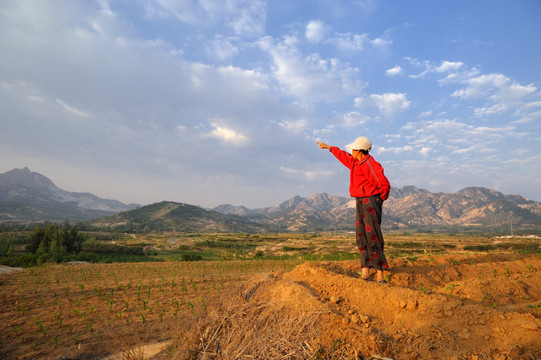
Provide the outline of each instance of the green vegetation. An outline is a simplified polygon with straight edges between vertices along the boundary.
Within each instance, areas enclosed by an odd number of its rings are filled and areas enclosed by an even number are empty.
[[[192,253],[185,253],[187,254],[182,254],[181,259],[183,261],[199,261],[203,259],[203,258],[201,255]]]
[[[181,203],[165,201],[141,207],[130,211],[122,212],[106,218],[102,218],[84,223],[84,229],[93,231],[102,230],[119,233],[143,233],[162,232],[166,231],[191,233],[202,232],[224,232],[233,230],[254,233],[268,230],[265,226],[258,224],[247,219],[232,215],[227,215],[214,211],[209,211],[197,206]]]
[[[354,234],[349,232],[287,233],[183,233],[147,233],[139,234],[89,230],[83,231],[77,226],[66,223],[61,226],[53,223],[46,226],[39,225],[32,229],[23,228],[0,233],[0,264],[21,267],[35,266],[48,262],[56,263],[75,261],[84,261],[94,263],[180,261],[184,262],[203,261],[248,260],[252,259],[267,260],[301,259],[306,261],[358,259]],[[386,254],[390,258],[403,257],[414,263],[418,255],[435,254],[443,254],[451,252],[487,252],[500,251],[522,253],[541,253],[540,244],[538,238],[517,238],[501,240],[487,235],[393,232],[385,233]]]
[[[78,226],[65,222],[61,228],[54,222],[47,226],[37,225],[31,232],[25,231],[5,233],[0,238],[0,264],[22,267],[40,265],[47,262],[58,263],[73,261],[100,262],[108,263],[115,262],[137,262],[149,260],[143,250],[143,246],[123,245],[102,241],[98,241],[93,237],[88,237],[79,232]]]
[[[464,246],[464,250],[479,251],[504,250],[509,249],[521,253],[538,253],[541,251],[539,241],[528,241],[526,242],[509,242],[490,244],[472,245],[468,245]]]
[[[77,253],[81,251],[81,246],[84,239],[79,233],[77,227],[70,225],[67,221],[61,228],[54,222],[46,227],[39,225],[35,227],[29,237],[26,247],[26,253],[21,255],[13,255],[13,244],[12,242],[5,253],[5,258],[2,258],[2,263],[12,265],[26,266],[29,265],[40,265],[47,261],[59,263],[65,261],[69,255]],[[12,234],[11,237],[20,238],[19,234]]]

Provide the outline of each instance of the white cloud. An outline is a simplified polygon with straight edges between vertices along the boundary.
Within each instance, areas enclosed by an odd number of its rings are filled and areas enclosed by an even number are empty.
[[[211,133],[214,136],[226,142],[231,143],[235,145],[244,145],[249,140],[246,136],[234,130],[220,126],[216,123],[211,123],[214,128]]]
[[[532,84],[524,86],[516,83],[512,83],[507,86],[501,87],[497,93],[493,97],[494,100],[507,100],[520,99],[525,97],[537,91],[537,88]]]
[[[457,85],[461,86],[450,94],[452,98],[471,101],[474,105],[473,112],[473,118],[497,118],[507,113],[515,111],[514,116],[521,118],[515,123],[528,123],[539,116],[534,109],[531,113],[523,106],[531,102],[535,102],[539,97],[538,88],[533,84],[523,85],[500,73],[483,74],[476,68],[468,68],[463,62],[443,61],[437,66],[430,62],[411,58],[405,58],[410,64],[425,69],[420,74],[408,76],[412,78],[421,78],[430,73],[447,74],[444,78],[437,80],[441,86],[453,86]],[[519,114],[517,109],[523,109]]]
[[[523,124],[532,123],[538,119],[541,119],[541,101],[534,101],[522,105],[517,109],[513,115],[519,119],[514,122]]]
[[[67,104],[59,99],[57,99],[56,102],[67,112],[74,115],[81,117],[86,117],[90,115],[88,113],[81,110],[75,108]]]
[[[498,151],[497,150],[493,148],[489,148],[485,145],[481,144],[474,144],[468,147],[463,147],[456,149],[452,151],[452,154],[457,155],[472,153],[482,154],[485,153],[495,153]]]
[[[350,51],[361,51],[365,49],[366,44],[368,44],[374,48],[382,48],[390,46],[393,42],[389,38],[387,33],[380,37],[373,39],[370,38],[369,34],[365,33],[361,34],[347,33],[336,33],[328,42],[335,45],[340,49]]]
[[[535,92],[538,89],[532,84],[524,86],[513,81],[504,75],[500,74],[489,74],[487,75],[482,75],[462,81],[464,83],[466,83],[466,87],[455,91],[451,96],[464,99],[485,97],[489,97],[494,100],[506,100],[519,99]]]
[[[419,113],[419,118],[426,118],[432,116],[432,110],[429,110],[425,111],[420,114]]]
[[[457,62],[443,61],[440,66],[436,67],[434,70],[437,72],[455,72],[457,71],[464,66],[464,62]]]
[[[359,34],[350,32],[342,33],[336,32],[332,33],[332,27],[322,21],[316,20],[311,20],[306,26],[304,33],[307,40],[312,43],[323,43],[327,45],[334,46],[342,50],[349,51],[360,51],[364,50],[366,45],[370,45],[374,48],[384,48],[390,46],[393,42],[390,38],[390,31],[385,31],[383,35],[377,38],[371,39],[368,33]]]
[[[370,119],[368,116],[362,114],[362,113],[356,111],[352,111],[344,114],[343,115],[343,123],[345,127],[352,128],[368,123]]]
[[[266,2],[259,0],[243,0],[245,1],[240,1],[231,8],[231,26],[234,30],[235,34],[247,37],[255,37],[264,34],[264,26],[266,19]],[[218,3],[222,3],[222,1],[217,1]]]
[[[330,30],[329,26],[324,23],[324,22],[316,20],[312,20],[306,25],[305,35],[308,41],[316,43],[321,42],[326,36],[326,35]]]
[[[229,65],[215,68],[209,67],[210,72],[214,77],[214,70],[228,85],[235,84],[234,88],[241,90],[246,88],[250,93],[257,89],[268,89],[267,78],[265,74],[252,70],[247,70]]]
[[[509,107],[505,104],[499,103],[488,107],[476,108],[473,113],[474,117],[483,117],[491,115],[499,114],[507,111]]]
[[[353,3],[353,4],[359,7],[364,11],[369,13],[372,12],[377,5],[377,0],[355,0],[351,2]]]
[[[342,34],[336,34],[333,40],[333,44],[334,42],[338,48],[345,50],[359,51],[363,49],[366,42],[370,40],[367,34],[358,34],[344,33]]]
[[[421,61],[421,60],[408,57],[404,58],[412,65],[416,67],[424,68],[424,70],[417,74],[410,74],[409,78],[415,79],[420,78],[424,78],[427,74],[436,73],[443,73],[447,74],[447,79],[457,79],[462,71],[463,73],[464,64],[463,62],[443,61],[439,65],[435,65],[435,64],[429,61]]]
[[[336,134],[336,131],[334,125],[328,125],[321,129],[316,129],[312,130],[312,134],[315,138],[315,141],[325,141],[327,140],[322,140],[321,137],[328,137],[329,135]]]
[[[394,42],[386,36],[383,37],[381,37],[371,40],[370,42],[372,46],[377,47],[385,47],[389,46]]]
[[[390,69],[386,70],[386,72],[385,72],[387,76],[395,76],[401,74],[403,71],[403,69],[399,66],[398,65]]]
[[[496,189],[503,184],[501,173],[517,171],[525,166],[532,166],[538,171],[539,165],[534,162],[531,149],[528,149],[528,139],[532,134],[520,132],[516,127],[506,123],[494,126],[486,126],[484,121],[480,125],[454,120],[427,121],[411,122],[403,126],[398,136],[386,136],[387,141],[393,145],[384,147],[381,152],[387,159],[393,158],[392,154],[401,154],[409,146],[413,148],[406,160],[386,160],[386,172],[390,179],[400,179],[401,185],[412,183],[422,187],[422,183],[433,186],[450,186],[450,181],[457,187],[454,191],[464,187],[479,184]],[[502,157],[502,152],[508,154]],[[527,172],[532,173],[528,167]]]
[[[311,181],[320,179],[322,177],[327,177],[333,174],[333,172],[332,171],[324,170],[320,171],[310,170],[302,170],[290,168],[284,166],[280,167],[280,168],[282,172],[288,175],[296,177],[301,177],[307,180],[311,180]]]
[[[356,98],[355,101],[356,106],[360,107],[364,103],[368,103],[375,106],[379,109],[382,114],[388,117],[392,116],[397,113],[408,109],[411,103],[406,97],[406,94],[402,93],[387,93],[383,94],[372,94],[367,98]]]
[[[534,111],[527,113],[523,115],[518,115],[520,118],[512,123],[517,124],[528,124],[533,123],[541,119],[541,110],[539,111]]]
[[[499,115],[503,114],[514,109],[524,108],[523,105],[527,103],[528,97],[536,93],[537,89],[533,84],[525,85],[521,85],[502,74],[489,74],[485,75],[479,75],[459,82],[466,84],[466,87],[454,91],[451,96],[459,99],[470,100],[485,99],[486,105],[474,109],[473,115],[476,117],[483,117]],[[526,114],[526,118],[531,117]]]
[[[270,37],[266,37],[260,40],[259,45],[273,57],[273,72],[276,79],[284,88],[284,90],[297,97],[303,102],[326,101],[331,102],[342,99],[345,95],[352,94],[360,90],[361,84],[357,79],[358,69],[343,63],[336,58],[326,59],[317,54],[303,55],[296,46],[298,40],[291,36],[286,38],[281,42],[277,43]]]
[[[424,121],[409,123],[402,127],[402,131],[404,138],[422,148],[427,148],[436,149],[458,153],[463,153],[475,150],[482,153],[505,139],[520,139],[525,135],[517,132],[515,127],[510,125],[489,127],[487,126],[475,126],[454,120],[438,120],[436,121]]]
[[[45,103],[46,103],[45,99],[43,97],[39,96],[32,95],[28,95],[27,98],[32,101],[35,102],[44,104]]]
[[[299,119],[294,121],[292,120],[286,120],[278,124],[281,126],[286,129],[295,133],[300,133],[306,129],[308,128],[309,123],[307,119]]]
[[[221,35],[216,35],[213,40],[209,41],[207,48],[207,52],[208,54],[217,58],[222,61],[230,59],[239,54],[239,48],[235,45],[233,43],[235,39],[231,38],[225,38]]]
[[[392,153],[396,154],[405,152],[409,152],[413,151],[414,148],[413,147],[409,145],[406,145],[402,147],[392,147],[388,148],[381,146],[383,147],[378,147],[377,150],[378,153]]]
[[[469,79],[463,82],[467,83],[467,87],[456,91],[450,96],[461,98],[463,99],[485,97],[491,93],[495,88],[499,88],[509,81],[509,79],[503,75],[499,74],[491,74],[489,75],[483,75],[473,78]]]
[[[214,0],[197,0],[193,1],[187,0],[176,1],[168,0],[150,0],[145,3],[145,8],[148,16],[157,16],[162,17],[171,16],[184,23],[206,27],[221,25],[231,30],[236,35],[247,37],[255,37],[263,34],[266,17],[266,2],[261,0],[232,0],[228,1]]]

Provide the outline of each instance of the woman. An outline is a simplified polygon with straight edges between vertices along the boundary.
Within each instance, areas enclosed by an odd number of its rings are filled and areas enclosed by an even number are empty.
[[[361,268],[361,275],[364,280],[370,281],[370,268],[376,269],[376,282],[384,283],[383,270],[389,270],[388,262],[384,254],[384,241],[380,226],[382,215],[382,203],[388,198],[390,190],[390,184],[384,173],[384,169],[369,153],[372,147],[371,141],[366,137],[359,137],[351,144],[345,146],[351,150],[352,154],[333,146],[318,142],[320,148],[329,150],[340,162],[350,169],[350,196],[356,198],[356,242],[360,252]]]

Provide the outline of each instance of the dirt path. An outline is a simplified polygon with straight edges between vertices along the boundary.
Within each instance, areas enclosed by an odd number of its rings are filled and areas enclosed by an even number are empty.
[[[291,354],[314,353],[314,344],[323,345],[324,353],[337,355],[333,358],[349,357],[360,358],[382,357],[400,359],[541,359],[541,257],[510,254],[486,254],[482,255],[455,255],[394,260],[389,284],[368,283],[358,277],[359,265],[357,261],[311,263],[301,265],[289,272],[263,275],[244,284],[242,301],[253,308],[267,307],[270,311],[247,312],[248,307],[243,308],[243,315],[229,313],[227,317],[242,316],[269,317],[272,312],[291,319],[304,319],[310,310],[315,315],[311,326],[317,330],[310,345],[307,340],[295,350],[287,349]],[[216,334],[224,328],[224,319],[219,328],[214,333],[214,341],[223,341],[216,349],[224,349],[232,338],[218,340]],[[247,348],[242,356],[255,356]],[[298,331],[308,331],[306,325]],[[275,336],[281,336],[278,329]]]
[[[21,271],[24,269],[20,268],[12,267],[1,265],[0,266],[0,275],[15,271]]]

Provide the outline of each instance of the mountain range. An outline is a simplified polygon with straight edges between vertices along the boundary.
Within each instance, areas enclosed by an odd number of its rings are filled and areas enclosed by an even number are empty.
[[[505,195],[496,191],[481,187],[467,187],[455,193],[432,193],[425,189],[419,189],[411,185],[396,189],[391,189],[390,197],[383,205],[383,226],[388,229],[429,228],[453,228],[504,229],[509,230],[511,226],[522,231],[541,231],[541,203],[529,200],[519,195]],[[234,214],[289,231],[302,231],[316,228],[331,229],[352,229],[355,216],[355,200],[351,198],[331,195],[324,193],[314,195],[309,198],[296,197],[273,207],[251,210],[241,206],[222,205],[213,209],[227,214]]]
[[[352,198],[319,193],[307,198],[297,196],[271,207],[250,209],[243,206],[221,205],[211,209],[176,202],[166,201],[144,206],[133,204],[127,205],[115,200],[105,200],[88,193],[71,193],[58,188],[46,177],[25,168],[12,170],[0,175],[0,222],[62,221],[67,219],[73,222],[86,221],[86,225],[123,231],[241,232],[352,230],[355,217],[355,202]],[[541,232],[541,203],[529,200],[519,195],[507,195],[482,187],[469,187],[454,193],[434,193],[411,185],[400,188],[392,188],[389,199],[384,202],[383,225],[385,229],[436,228],[499,230],[508,230],[512,226],[516,231],[531,232]]]
[[[135,204],[124,204],[116,200],[102,199],[90,193],[69,192],[59,188],[48,178],[25,167],[21,169],[16,169],[0,174],[0,222],[23,222],[60,221],[69,220],[73,222],[83,221],[112,215],[121,211],[129,210],[139,206]]]

